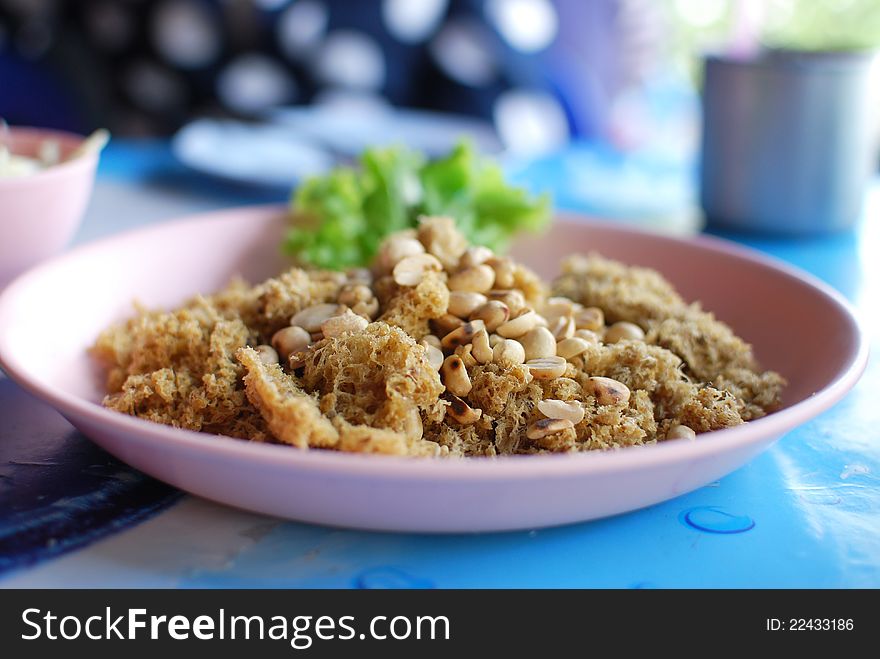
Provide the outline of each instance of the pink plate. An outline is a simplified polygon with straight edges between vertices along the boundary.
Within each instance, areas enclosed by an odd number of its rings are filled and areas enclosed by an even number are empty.
[[[0,296],[0,365],[20,384],[58,409],[78,429],[112,454],[144,472],[197,495],[242,508],[296,520],[340,526],[398,531],[463,532],[535,528],[593,519],[641,508],[698,488],[738,468],[785,433],[833,405],[855,384],[867,361],[867,343],[849,306],[837,293],[810,276],[732,244],[709,238],[681,240],[584,220],[559,219],[547,236],[525,240],[516,253],[548,278],[554,274],[561,255],[594,250],[613,258],[658,269],[689,299],[698,299],[750,341],[765,366],[779,371],[789,379],[785,409],[749,424],[684,440],[605,453],[461,460],[413,459],[299,450],[183,431],[114,413],[100,407],[101,378],[85,351],[103,327],[130,314],[133,298],[149,306],[169,307],[196,293],[216,290],[238,272],[251,281],[273,275],[285,265],[276,247],[284,228],[284,210],[275,206],[217,212],[153,227],[90,244],[40,266],[19,278]]]

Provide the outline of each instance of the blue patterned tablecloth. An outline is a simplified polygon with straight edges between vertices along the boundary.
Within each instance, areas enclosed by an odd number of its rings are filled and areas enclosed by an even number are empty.
[[[547,530],[487,535],[427,536],[353,532],[282,521],[227,508],[180,493],[125,466],[90,443],[55,412],[0,375],[0,586],[92,586],[445,588],[452,587],[880,587],[880,364],[875,356],[855,390],[835,408],[794,431],[744,468],[702,489],[648,509],[600,521]],[[77,240],[83,242],[135,226],[199,210],[286,199],[286,192],[221,184],[182,170],[162,142],[130,142],[113,145],[104,156],[93,202]],[[559,155],[511,168],[516,177],[538,187],[552,187],[561,206],[635,220],[681,232],[694,226],[688,167],[663,167],[649,160],[622,159],[582,145]],[[880,352],[880,188],[875,186],[865,217],[855,231],[829,238],[789,241],[728,236],[808,270],[837,288],[859,308],[871,332],[874,356]],[[620,186],[615,196],[606,193],[611,184]]]

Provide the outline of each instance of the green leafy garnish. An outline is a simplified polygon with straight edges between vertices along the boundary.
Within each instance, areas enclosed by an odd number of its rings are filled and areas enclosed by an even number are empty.
[[[447,156],[427,162],[421,154],[404,148],[367,149],[360,157],[358,168],[342,167],[303,182],[291,201],[293,222],[284,242],[285,251],[305,263],[324,268],[338,269],[369,264],[385,235],[416,225],[421,215],[440,215],[453,217],[464,234],[472,243],[487,246],[498,252],[505,251],[513,237],[522,230],[538,231],[548,222],[550,207],[549,196],[532,197],[525,190],[507,185],[499,165],[477,156],[469,144],[461,143]]]

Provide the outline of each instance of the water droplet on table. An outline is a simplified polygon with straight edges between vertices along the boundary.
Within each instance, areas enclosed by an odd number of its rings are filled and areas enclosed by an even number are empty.
[[[850,465],[846,464],[840,475],[840,478],[845,480],[852,476],[859,475],[865,475],[870,474],[870,468],[861,464],[856,464]]]
[[[682,514],[681,519],[684,524],[700,531],[719,534],[730,534],[746,532],[756,526],[754,521],[750,516],[731,513],[717,507],[698,507],[687,510]]]
[[[397,568],[388,566],[383,566],[365,570],[354,578],[355,587],[361,589],[430,589],[435,588],[435,584],[430,580],[413,576]]]

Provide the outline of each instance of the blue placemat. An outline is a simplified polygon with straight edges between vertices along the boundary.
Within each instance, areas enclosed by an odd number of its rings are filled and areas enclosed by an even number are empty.
[[[554,529],[487,535],[424,536],[355,532],[280,521],[195,502],[117,462],[73,430],[61,417],[7,380],[0,379],[0,568],[11,585],[132,585],[398,588],[403,587],[611,587],[766,586],[827,587],[880,586],[880,408],[875,401],[880,385],[880,366],[872,359],[864,378],[841,404],[790,434],[745,467],[707,487],[644,510],[604,520]],[[862,312],[870,328],[875,355],[880,347],[880,272],[875,255],[880,247],[880,226],[876,202],[856,231],[829,238],[799,241],[779,241],[739,235],[727,236],[809,270],[843,292]],[[174,195],[219,206],[279,199],[195,177],[173,161],[165,143],[116,143],[103,159],[98,191],[126,185],[133,195]],[[550,157],[518,171],[539,187],[552,184],[563,163]],[[581,205],[562,177],[554,191],[567,207],[609,215],[598,201]],[[95,220],[83,230],[89,237],[114,231],[112,220]],[[688,169],[683,166],[669,189],[690,186]],[[589,146],[557,157],[577,162]]]

